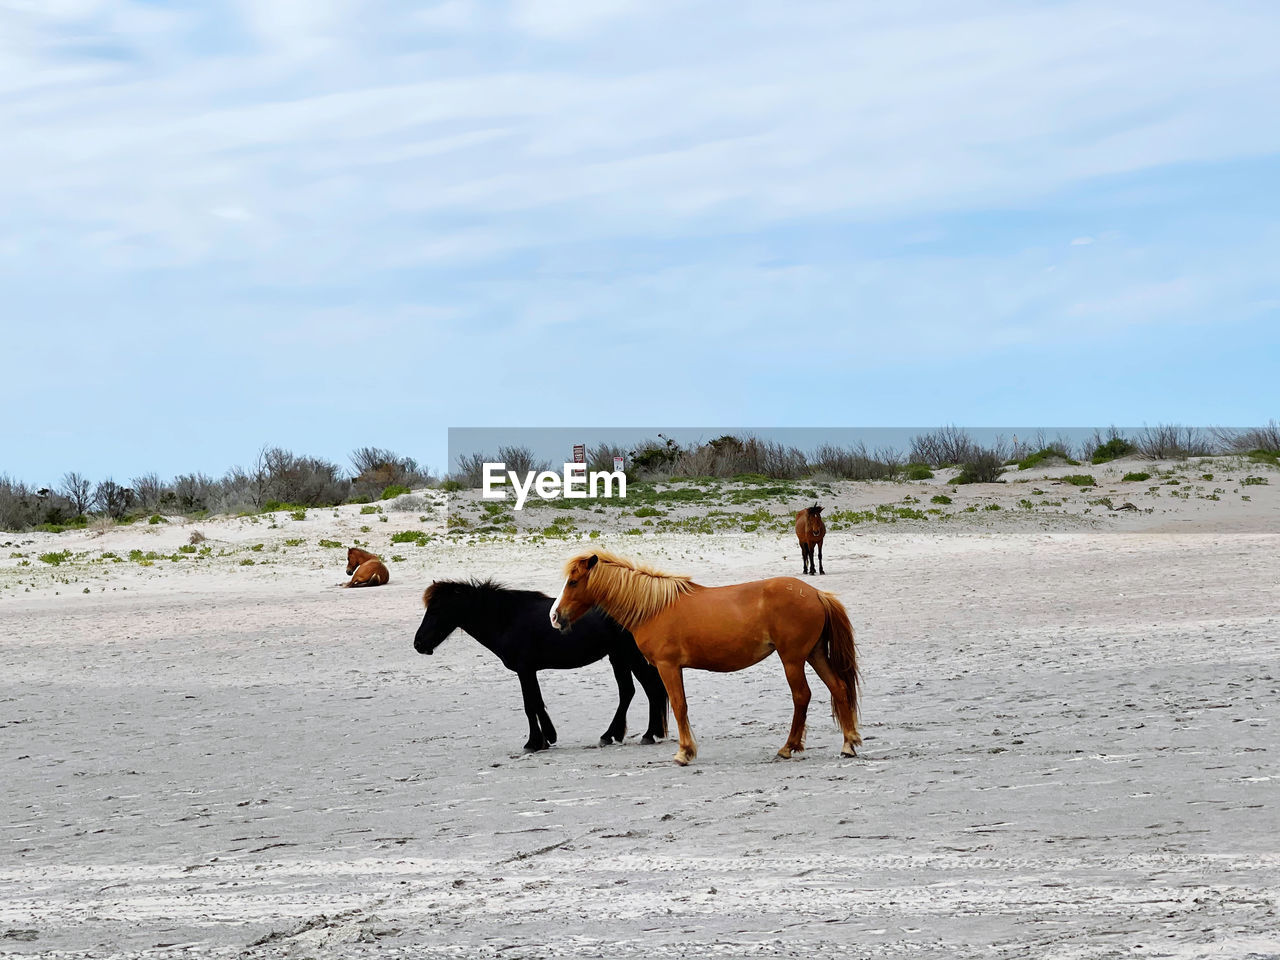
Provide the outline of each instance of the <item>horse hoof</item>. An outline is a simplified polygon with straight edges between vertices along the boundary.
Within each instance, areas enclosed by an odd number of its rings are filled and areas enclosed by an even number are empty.
[[[645,745],[652,745],[656,743],[655,737],[651,734],[647,733],[641,738],[641,743]]]
[[[785,746],[777,751],[777,756],[784,759],[790,759],[792,755],[792,750]]]
[[[673,757],[674,762],[682,766],[686,766],[689,764],[691,757],[683,750],[679,750]]]
[[[548,749],[550,745],[545,742],[538,744],[531,742],[529,742],[524,745],[523,750],[528,753],[537,752]]]
[[[841,754],[844,757],[848,757],[852,758],[857,756],[856,752],[852,746],[845,745],[847,746],[842,747]]]

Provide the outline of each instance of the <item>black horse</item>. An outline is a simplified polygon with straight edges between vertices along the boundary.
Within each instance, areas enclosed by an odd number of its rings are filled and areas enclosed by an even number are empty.
[[[554,599],[537,591],[507,589],[491,580],[437,581],[424,592],[423,600],[426,611],[413,643],[417,652],[431,655],[445,638],[459,627],[497,655],[506,667],[519,676],[530,733],[524,749],[530,751],[546,749],[558,739],[543,702],[537,678],[539,669],[573,669],[609,657],[619,689],[619,705],[612,722],[600,739],[600,745],[623,742],[627,710],[636,690],[630,674],[634,674],[649,698],[649,726],[641,741],[649,745],[666,735],[667,694],[657,670],[644,659],[630,633],[600,611],[593,611],[574,624],[572,631],[563,635],[551,626],[548,614]]]

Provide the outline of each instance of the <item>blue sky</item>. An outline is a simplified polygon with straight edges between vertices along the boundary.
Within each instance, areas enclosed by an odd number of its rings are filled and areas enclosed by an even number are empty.
[[[343,462],[355,446],[386,446],[443,468],[449,425],[755,424],[762,426],[1257,423],[1280,415],[1280,123],[1280,8],[1269,2],[802,3],[533,0],[415,4],[319,0],[195,4],[84,0],[29,0],[0,7],[0,355],[11,404],[0,430],[0,473],[44,483],[74,469],[93,477],[223,470],[269,443]]]

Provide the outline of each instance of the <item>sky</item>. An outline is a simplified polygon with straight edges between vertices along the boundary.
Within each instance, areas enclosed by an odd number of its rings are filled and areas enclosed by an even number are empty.
[[[269,443],[343,463],[356,446],[382,446],[444,470],[448,426],[716,425],[788,426],[1258,424],[1280,415],[1280,57],[1280,8],[1272,1],[839,2],[498,0],[494,2],[11,0],[0,7],[0,349],[9,415],[0,424],[0,474],[46,484],[72,469],[93,478],[223,471]]]

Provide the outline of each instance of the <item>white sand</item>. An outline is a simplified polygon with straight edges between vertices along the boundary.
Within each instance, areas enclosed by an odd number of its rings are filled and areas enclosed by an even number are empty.
[[[1254,464],[1180,465],[1188,486],[1121,483],[1122,473],[1151,467],[1131,460],[1104,468],[1053,467],[998,486],[957,489],[948,519],[860,524],[828,535],[822,586],[841,595],[857,628],[864,673],[863,756],[845,761],[817,680],[805,758],[774,761],[790,721],[790,697],[776,659],[732,676],[686,675],[700,758],[685,770],[670,763],[673,743],[643,747],[644,695],[633,702],[628,744],[598,749],[616,695],[607,664],[542,677],[561,742],[545,754],[520,754],[526,731],[516,679],[470,638],[455,634],[429,659],[412,651],[422,588],[434,577],[482,575],[555,592],[560,564],[580,541],[446,537],[443,509],[361,516],[358,506],[271,518],[125,526],[103,533],[0,535],[0,891],[0,956],[64,957],[661,956],[1104,957],[1280,957],[1280,802],[1276,731],[1280,675],[1280,471]],[[621,534],[639,518],[572,512],[580,533],[602,529],[598,543],[715,584],[800,571],[793,536],[767,532]],[[392,561],[389,587],[341,591],[343,552],[316,543],[356,537]],[[934,480],[923,484],[842,484],[821,497],[829,512],[951,491]],[[208,536],[209,557],[99,563],[103,551],[172,554],[197,527]],[[1087,471],[1108,480],[1098,491],[1053,484],[1052,477]],[[522,529],[546,526],[563,512],[541,507],[515,519]],[[433,530],[429,544],[389,544],[392,531]],[[1118,513],[1088,502],[1105,495],[1142,509]],[[55,568],[37,556],[66,548],[73,558]],[[469,496],[453,512],[479,522]],[[1064,503],[1018,508],[1024,498]],[[776,514],[804,503],[767,503]],[[705,504],[666,517],[706,514]]]

